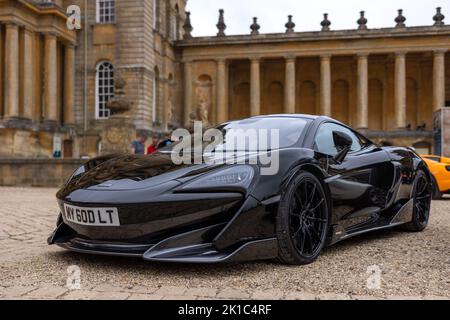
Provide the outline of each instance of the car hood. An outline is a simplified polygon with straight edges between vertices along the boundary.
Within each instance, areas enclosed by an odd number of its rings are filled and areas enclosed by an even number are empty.
[[[110,159],[89,170],[78,178],[73,179],[67,183],[59,193],[61,195],[66,195],[76,190],[83,189],[105,191],[142,189],[155,186],[178,179],[190,177],[194,177],[200,174],[205,173],[218,167],[217,165],[200,164],[196,165],[183,164],[179,165],[175,164],[172,160],[170,154],[157,153],[149,156],[142,156],[126,155]]]
[[[198,164],[183,164],[177,165],[173,161],[170,153],[156,153],[148,156],[128,155],[101,158],[101,162],[96,160],[100,158],[92,160],[85,165],[86,172],[78,177],[74,178],[65,185],[58,193],[57,197],[61,199],[66,197],[76,190],[109,191],[134,190],[150,188],[161,186],[170,182],[184,183],[200,175],[227,165],[229,158],[234,161],[230,163],[242,163],[243,159],[250,159],[267,152],[234,152],[224,159],[227,161],[214,161],[222,158],[215,154],[203,155],[209,160],[208,163]],[[91,165],[95,162],[95,166]]]

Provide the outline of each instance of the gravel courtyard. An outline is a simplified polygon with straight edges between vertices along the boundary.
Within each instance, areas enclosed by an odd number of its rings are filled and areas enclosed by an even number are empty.
[[[54,227],[58,211],[55,199],[55,189],[0,188],[0,299],[57,299],[204,299],[213,298],[236,299],[250,298],[257,299],[362,299],[374,298],[393,299],[401,298],[450,299],[450,199],[433,202],[432,215],[429,228],[422,234],[405,233],[397,230],[379,232],[355,238],[327,249],[315,264],[303,267],[286,266],[271,262],[219,265],[178,265],[146,263],[137,259],[95,257],[66,252],[59,248],[46,246],[46,238]],[[71,266],[78,266],[80,271],[81,290],[69,290],[66,284]],[[381,270],[381,286],[369,289],[373,275],[370,270]]]

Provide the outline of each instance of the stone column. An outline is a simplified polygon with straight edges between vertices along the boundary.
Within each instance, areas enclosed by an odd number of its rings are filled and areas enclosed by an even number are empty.
[[[287,114],[294,114],[296,111],[296,57],[287,57],[286,60],[285,83],[285,103],[284,112]]]
[[[185,117],[184,122],[185,120],[185,125],[189,126],[190,124],[190,115],[193,111],[193,89],[192,80],[193,82],[192,75],[192,62],[188,61],[187,60],[184,64],[184,89]]]
[[[250,104],[250,110],[251,116],[257,116],[261,114],[261,109],[260,76],[260,60],[257,58],[253,58],[251,61],[251,77],[250,83],[251,81]]]
[[[2,31],[3,27],[0,23],[0,119],[2,119],[4,115],[4,111],[3,107],[4,101],[4,94],[3,87],[4,81],[5,79],[1,76],[3,73],[3,66],[4,68],[3,61],[3,57],[4,39]]]
[[[434,53],[433,79],[433,110],[435,111],[445,107],[445,56],[446,50],[436,50]]]
[[[57,37],[52,34],[45,34],[45,45],[44,64],[45,82],[44,97],[45,105],[44,120],[48,122],[57,122],[58,118],[57,101],[57,63],[56,65],[57,57]]]
[[[73,125],[75,121],[74,120],[74,102],[75,96],[74,92],[75,88],[75,48],[73,44],[69,44],[65,46],[64,63],[64,108],[63,112],[64,118],[64,125]]]
[[[25,27],[24,34],[24,41],[23,70],[23,84],[24,88],[23,93],[23,101],[24,111],[23,117],[31,120],[33,117],[34,91],[34,84],[33,80],[35,76],[34,65],[33,61],[34,55],[34,45],[33,41],[34,35],[32,31]]]
[[[220,124],[225,122],[229,120],[228,108],[227,103],[227,94],[228,90],[227,81],[227,67],[225,59],[221,59],[217,61],[217,118],[217,122]]]
[[[357,71],[358,75],[357,88],[357,125],[358,129],[368,129],[368,67],[368,54],[359,54],[358,57],[358,67]]]
[[[4,100],[5,114],[5,118],[19,118],[19,26],[14,24],[6,24],[5,47],[5,71],[4,89],[5,95]]]
[[[321,77],[321,82],[320,86],[321,88],[320,93],[321,97],[320,101],[321,105],[320,114],[326,116],[332,116],[331,99],[331,55],[325,55],[321,57],[321,71],[320,69]]]
[[[170,86],[171,84],[169,79],[165,79],[163,82],[163,101],[162,122],[162,130],[164,131],[168,131],[169,127],[169,108],[173,108],[172,107],[169,103],[169,96]]]
[[[406,66],[406,52],[400,52],[395,54],[395,105],[396,123],[398,129],[402,129],[406,128]]]

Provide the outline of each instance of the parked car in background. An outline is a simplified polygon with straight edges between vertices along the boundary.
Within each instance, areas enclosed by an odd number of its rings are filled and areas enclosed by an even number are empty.
[[[430,155],[422,155],[422,157],[428,166],[433,176],[433,199],[441,199],[444,194],[450,194],[450,158],[443,157]]]

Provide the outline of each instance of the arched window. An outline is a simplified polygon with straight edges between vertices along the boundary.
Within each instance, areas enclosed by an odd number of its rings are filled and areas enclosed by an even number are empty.
[[[97,0],[97,8],[96,6],[97,14],[97,23],[114,23],[115,21],[115,0]]]
[[[105,61],[98,64],[96,74],[96,117],[99,119],[103,119],[107,118],[111,115],[110,111],[107,107],[107,104],[110,99],[114,97],[114,70],[113,65],[109,62]]]

